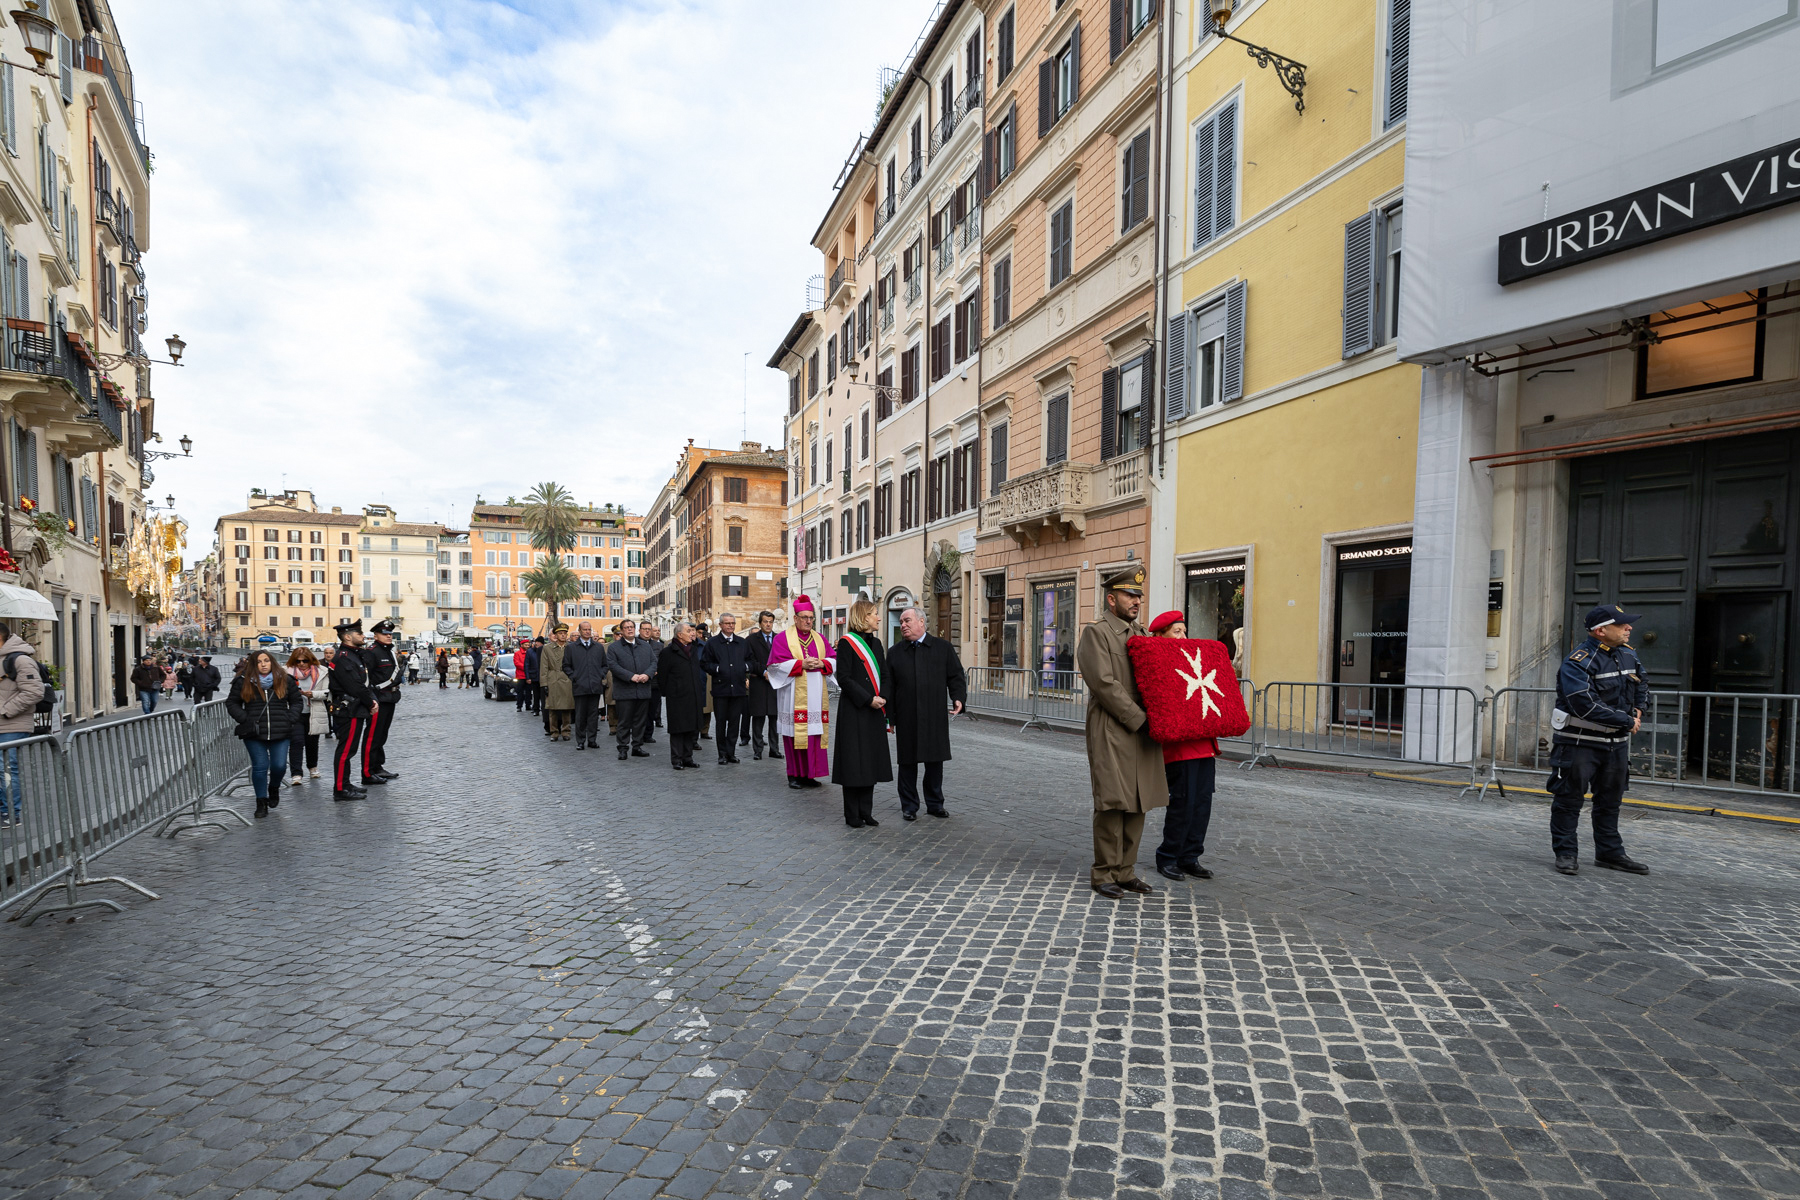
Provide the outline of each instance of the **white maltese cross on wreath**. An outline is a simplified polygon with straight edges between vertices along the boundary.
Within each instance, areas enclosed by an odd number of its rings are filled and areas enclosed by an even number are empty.
[[[1126,643],[1134,681],[1146,711],[1151,739],[1161,743],[1184,742],[1199,738],[1238,737],[1248,730],[1250,722],[1240,687],[1224,645],[1219,641],[1137,636]]]

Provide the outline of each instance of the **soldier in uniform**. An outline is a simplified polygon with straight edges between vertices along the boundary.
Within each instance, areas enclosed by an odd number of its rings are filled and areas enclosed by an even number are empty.
[[[1647,875],[1649,867],[1628,857],[1619,830],[1619,811],[1629,772],[1629,741],[1650,701],[1640,662],[1628,643],[1634,622],[1642,618],[1616,605],[1595,607],[1585,615],[1588,636],[1562,663],[1557,677],[1549,788],[1554,798],[1551,811],[1551,838],[1556,870],[1566,875],[1577,875],[1579,818],[1585,794],[1592,792],[1592,826],[1596,866]]]
[[[1146,635],[1138,620],[1146,574],[1141,565],[1131,565],[1105,579],[1105,612],[1081,632],[1076,661],[1089,695],[1086,723],[1086,741],[1094,803],[1093,829],[1094,859],[1090,882],[1094,891],[1111,899],[1122,899],[1126,892],[1149,894],[1155,889],[1137,877],[1136,865],[1146,812],[1168,806],[1168,792],[1160,745],[1151,739],[1126,646],[1129,637]]]
[[[401,693],[403,674],[400,656],[394,647],[395,622],[384,620],[370,627],[375,642],[361,650],[367,669],[369,687],[377,703],[371,726],[368,756],[364,762],[365,782],[384,783],[400,775],[385,769],[385,748]]]
[[[360,620],[346,620],[334,627],[339,636],[337,651],[332,657],[329,670],[329,683],[333,707],[333,730],[338,743],[333,760],[335,801],[361,800],[367,796],[366,790],[358,785],[351,774],[357,753],[363,754],[363,780],[368,782],[369,746],[377,703],[368,683],[368,668],[361,652],[364,639]]]

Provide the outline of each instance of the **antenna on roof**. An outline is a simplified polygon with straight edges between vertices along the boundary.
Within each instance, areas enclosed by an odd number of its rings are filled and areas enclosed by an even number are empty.
[[[747,441],[747,369],[749,352],[744,352],[743,361],[744,383],[743,414],[743,421],[742,438]]]

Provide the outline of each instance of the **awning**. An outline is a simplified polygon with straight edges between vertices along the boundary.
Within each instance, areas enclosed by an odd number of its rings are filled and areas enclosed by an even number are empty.
[[[60,617],[57,607],[49,600],[33,589],[7,584],[0,584],[0,618],[30,619],[57,621]]]

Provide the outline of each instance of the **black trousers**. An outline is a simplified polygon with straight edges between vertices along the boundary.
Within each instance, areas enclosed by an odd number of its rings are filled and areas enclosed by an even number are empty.
[[[364,779],[385,769],[385,747],[397,708],[396,701],[388,700],[379,702],[379,710],[373,719],[368,751],[364,761]]]
[[[529,703],[531,688],[529,684],[520,680],[514,682],[515,704],[515,712],[525,711]]]
[[[741,726],[747,719],[748,696],[726,696],[714,695],[714,717],[716,721],[717,745],[720,761],[735,756]]]
[[[642,746],[648,729],[649,700],[641,698],[635,699],[621,698],[614,701],[613,709],[618,718],[616,734],[617,744],[621,751],[638,749]]]
[[[897,779],[898,790],[903,812],[916,814],[919,810],[919,794],[917,784],[917,772],[919,764],[900,763]],[[928,811],[942,811],[946,805],[942,786],[944,769],[943,762],[924,763],[925,804]]]
[[[1163,838],[1154,855],[1158,866],[1181,867],[1195,865],[1204,853],[1205,837],[1209,826],[1215,785],[1216,758],[1209,757],[1164,764],[1169,791],[1169,803],[1164,816]]]
[[[363,760],[363,770],[357,774],[366,776],[368,772],[368,747],[372,734],[372,722],[368,714],[353,711],[337,714],[334,718],[334,731],[338,744],[334,753],[333,768],[334,790],[347,791],[357,786],[358,780],[354,773],[356,756],[361,753]]]
[[[600,693],[585,695],[575,695],[574,700],[574,728],[577,745],[598,745],[598,721],[603,699]]]
[[[438,682],[440,689],[447,689],[447,668],[437,668]]]
[[[697,747],[698,732],[669,733],[670,757],[673,764],[691,764]]]
[[[872,805],[874,786],[857,787],[842,785],[844,814],[846,823],[852,826],[859,826],[873,819]]]
[[[659,691],[653,688],[651,694],[649,705],[650,723],[652,727],[659,728],[663,725],[662,706],[662,697]]]
[[[743,740],[751,742],[754,750],[759,755],[763,752],[765,744],[775,753],[780,753],[780,742],[777,730],[777,717],[773,714],[765,716],[750,715],[745,718],[746,727],[741,734]]]
[[[1613,746],[1577,745],[1553,745],[1550,761],[1553,770],[1549,785],[1553,798],[1551,813],[1551,841],[1554,855],[1578,857],[1578,834],[1583,797],[1592,792],[1591,822],[1596,859],[1617,859],[1625,856],[1625,848],[1619,830],[1620,803],[1629,778],[1628,743]]]
[[[288,756],[288,773],[291,777],[300,778],[306,769],[317,767],[318,763],[321,735],[297,731],[290,739],[290,746]]]

